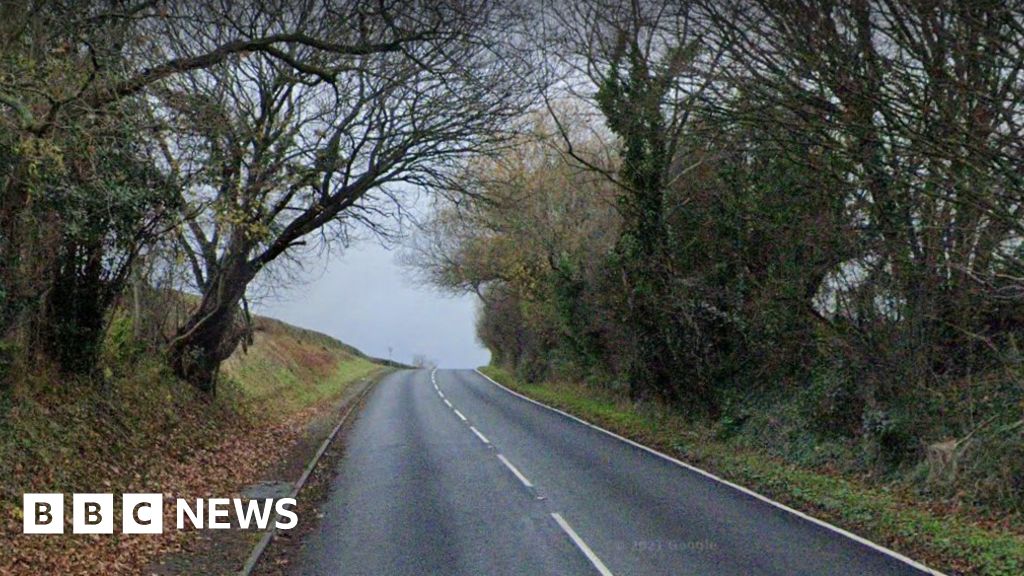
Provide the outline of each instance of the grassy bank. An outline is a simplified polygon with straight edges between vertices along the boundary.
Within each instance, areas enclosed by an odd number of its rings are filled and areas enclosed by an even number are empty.
[[[237,353],[225,363],[223,369],[238,395],[236,403],[242,410],[259,415],[262,410],[271,409],[278,418],[338,396],[349,385],[382,369],[380,365],[357,350],[320,333],[296,327],[268,318],[257,318],[254,322],[254,341],[247,351]]]
[[[947,573],[992,576],[1016,576],[1024,572],[1024,535],[994,522],[972,517],[966,512],[937,509],[902,492],[868,485],[857,479],[799,466],[752,451],[728,440],[721,440],[710,428],[686,420],[675,413],[656,406],[635,405],[613,394],[571,383],[526,384],[516,380],[500,368],[486,367],[481,370],[495,380],[539,401],[557,407],[630,438],[663,451],[733,482],[746,486],[774,499],[889,547]]]
[[[168,372],[159,356],[119,339],[116,324],[111,331],[105,375],[70,382],[41,369],[23,379],[17,388],[0,393],[0,574],[138,574],[163,553],[180,548],[195,532],[166,531],[161,537],[120,535],[37,537],[21,535],[21,494],[30,492],[84,492],[163,492],[165,496],[192,498],[235,494],[285,457],[309,421],[358,382],[386,369],[352,348],[323,335],[264,318],[256,318],[254,343],[225,362],[216,399],[203,398]],[[174,523],[172,507],[165,507],[165,527]]]

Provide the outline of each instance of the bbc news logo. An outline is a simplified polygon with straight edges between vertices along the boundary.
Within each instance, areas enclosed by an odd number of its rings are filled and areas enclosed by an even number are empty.
[[[187,523],[197,529],[227,529],[232,527],[232,513],[240,529],[266,529],[273,519],[275,529],[287,530],[297,526],[298,518],[294,510],[296,499],[288,498],[244,501],[238,498],[199,498],[193,502],[180,498],[175,501],[176,530],[184,530]],[[112,534],[114,530],[115,495],[107,493],[75,493],[72,498],[71,518],[73,534]],[[164,498],[162,494],[130,493],[121,495],[121,532],[125,534],[161,534],[164,530]],[[23,534],[64,534],[64,494],[26,493],[23,497]]]

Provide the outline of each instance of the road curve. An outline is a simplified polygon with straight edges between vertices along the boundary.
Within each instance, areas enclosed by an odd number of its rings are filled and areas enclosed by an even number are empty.
[[[635,575],[925,575],[913,566],[601,432],[515,396],[470,370],[408,371],[393,373],[376,386],[350,434],[317,529],[305,537],[293,573],[307,575],[536,574]]]

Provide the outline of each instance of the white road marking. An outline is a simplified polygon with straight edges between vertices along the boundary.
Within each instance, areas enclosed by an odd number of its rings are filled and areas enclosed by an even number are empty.
[[[573,529],[563,517],[558,512],[550,514],[562,529],[572,540],[602,576],[614,576],[607,567],[579,535]]]
[[[449,400],[448,399],[444,399],[444,403],[450,408],[453,408],[453,406]]]
[[[443,400],[445,397],[445,396],[443,392],[439,390],[438,389],[438,394]]]
[[[933,576],[949,576],[944,573],[929,567],[895,551],[884,547],[846,530],[782,504],[744,487],[726,480],[706,471],[605,429],[559,409],[551,407],[508,388],[479,371],[475,370],[479,375],[510,394],[536,405],[559,414],[593,429],[604,433],[617,439],[719,483],[739,491],[752,497],[859,543]]]
[[[467,421],[467,419],[458,409],[454,409],[455,414],[463,421]]]
[[[501,454],[497,454],[497,458],[519,479],[522,484],[528,488],[533,488],[533,485],[508,459]]]
[[[490,444],[490,441],[480,432],[474,427],[470,426],[471,431],[484,443],[486,444]]]

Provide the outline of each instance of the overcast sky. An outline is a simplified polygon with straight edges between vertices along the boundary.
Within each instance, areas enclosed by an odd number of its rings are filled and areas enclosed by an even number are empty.
[[[257,312],[303,327],[326,333],[373,356],[387,358],[392,348],[391,357],[396,361],[410,362],[414,354],[423,354],[443,367],[470,368],[488,364],[489,352],[478,343],[475,334],[476,298],[470,296],[455,298],[440,294],[428,287],[419,286],[396,261],[396,254],[373,241],[361,241],[341,253],[333,253],[322,274],[269,300],[261,301],[256,307]]]

